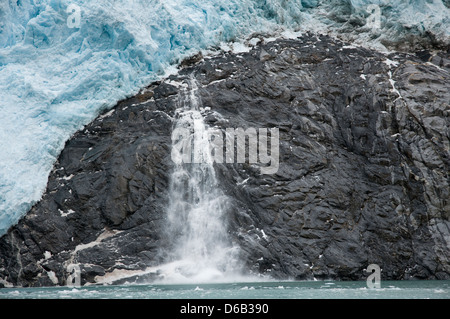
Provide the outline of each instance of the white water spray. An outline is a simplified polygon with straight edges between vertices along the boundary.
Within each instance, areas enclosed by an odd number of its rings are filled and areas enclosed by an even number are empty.
[[[219,188],[214,168],[210,156],[208,140],[195,138],[194,135],[207,136],[209,128],[204,122],[203,117],[200,111],[201,103],[197,96],[198,87],[195,81],[191,80],[188,87],[179,96],[179,107],[176,112],[176,121],[173,129],[182,128],[187,129],[192,133],[191,140],[197,139],[192,152],[192,156],[197,159],[194,163],[177,162],[171,175],[169,190],[168,226],[169,237],[174,241],[173,250],[169,255],[168,263],[159,267],[160,278],[166,282],[194,282],[231,281],[239,276],[238,247],[232,245],[228,237],[226,223],[226,214],[229,207],[229,199]],[[174,140],[172,147],[186,141]]]

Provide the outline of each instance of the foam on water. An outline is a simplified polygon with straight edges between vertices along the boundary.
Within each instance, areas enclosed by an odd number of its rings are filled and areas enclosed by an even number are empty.
[[[208,298],[221,299],[283,299],[450,299],[450,282],[446,280],[436,280],[434,281],[389,281],[382,283],[382,289],[367,289],[365,281],[347,281],[343,282],[317,281],[311,281],[295,282],[291,281],[277,282],[246,282],[195,284],[170,284],[93,286],[80,288],[57,287],[47,288],[8,288],[0,289],[0,299],[22,299],[26,298],[35,299],[55,298],[60,299],[78,299],[82,298],[97,299],[103,298],[112,299],[118,298],[123,299],[192,299],[204,299]]]

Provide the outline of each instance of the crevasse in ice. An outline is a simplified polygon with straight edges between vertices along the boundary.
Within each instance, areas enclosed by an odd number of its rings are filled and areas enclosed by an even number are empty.
[[[378,0],[321,1],[317,0],[98,0],[6,0],[0,2],[0,236],[19,220],[40,197],[46,186],[48,175],[64,144],[74,132],[92,120],[102,111],[111,107],[119,100],[136,93],[141,88],[162,76],[184,57],[223,42],[235,41],[247,37],[255,32],[262,33],[284,28],[291,29],[313,29],[349,30],[345,22],[351,18],[361,22],[352,26],[354,33],[374,37],[401,36],[409,32],[420,36],[428,31],[444,42],[449,40],[449,1],[433,0],[400,1]],[[371,12],[367,7],[372,4],[378,7],[381,33],[364,25]]]

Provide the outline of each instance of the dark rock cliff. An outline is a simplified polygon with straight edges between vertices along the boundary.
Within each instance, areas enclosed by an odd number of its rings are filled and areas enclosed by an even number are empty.
[[[69,264],[79,264],[81,271],[81,283],[107,282],[109,277],[123,272],[137,280],[144,269],[160,264],[164,247],[170,248],[171,236],[163,231],[170,171],[173,164],[170,157],[172,121],[181,82],[189,78],[197,79],[206,122],[219,128],[279,128],[280,144],[279,171],[274,175],[261,175],[257,164],[215,164],[222,188],[234,203],[227,215],[230,238],[241,247],[241,260],[249,272],[269,275],[275,278],[361,280],[368,276],[363,270],[373,262],[382,267],[382,279],[450,279],[450,273],[450,158],[449,53],[442,51],[416,55],[397,53],[388,55],[343,43],[324,36],[306,35],[296,40],[281,40],[257,45],[250,52],[238,54],[225,53],[217,56],[186,61],[179,73],[149,87],[136,96],[121,102],[110,112],[103,114],[68,141],[50,176],[47,189],[40,202],[0,239],[0,285],[42,286],[66,284]]]

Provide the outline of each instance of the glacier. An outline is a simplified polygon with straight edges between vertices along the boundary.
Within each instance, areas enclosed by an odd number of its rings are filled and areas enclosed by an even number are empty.
[[[450,1],[432,0],[349,0],[345,1],[295,0],[113,0],[5,0],[0,3],[0,236],[19,220],[41,196],[46,186],[48,176],[65,143],[74,133],[103,112],[111,108],[120,100],[135,94],[150,83],[176,70],[176,65],[184,58],[200,51],[218,49],[224,43],[241,42],[255,34],[270,34],[279,36],[287,31],[301,31],[326,32],[364,44],[370,44],[381,48],[392,43],[399,43],[411,37],[448,46],[450,35]],[[369,25],[368,21],[377,21],[376,27]]]

